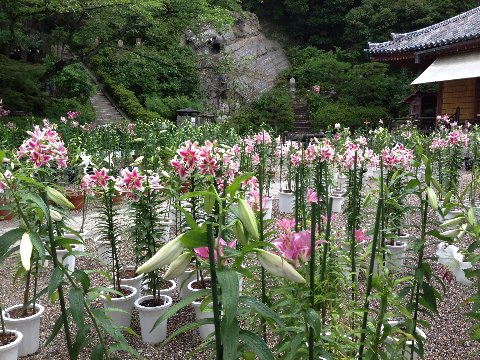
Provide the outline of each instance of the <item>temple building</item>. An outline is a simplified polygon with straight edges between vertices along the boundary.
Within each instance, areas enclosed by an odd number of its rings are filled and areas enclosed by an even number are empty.
[[[480,122],[480,6],[464,13],[425,28],[408,33],[398,34],[392,34],[392,40],[380,43],[369,43],[369,48],[365,50],[373,61],[388,63],[393,66],[417,69],[422,72],[411,85],[431,83],[436,83],[436,92],[415,91],[404,101],[410,105],[410,114],[420,121],[420,127],[424,129],[434,126],[436,115],[447,114],[461,122]]]

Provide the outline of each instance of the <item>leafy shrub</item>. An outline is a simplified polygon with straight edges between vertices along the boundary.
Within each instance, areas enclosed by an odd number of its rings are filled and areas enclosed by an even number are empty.
[[[358,64],[351,63],[358,60],[357,52],[342,50],[335,52],[322,52],[314,48],[309,47],[302,49],[294,48],[289,53],[293,63],[298,64],[289,73],[296,79],[298,94],[314,85],[320,85],[320,94],[313,98],[308,95],[309,101],[310,113],[315,115],[318,106],[324,106],[326,102],[339,102],[338,109],[345,109],[349,106],[354,108],[363,107],[382,107],[387,113],[388,117],[401,115],[407,108],[400,102],[411,90],[408,85],[412,78],[412,74],[405,70],[399,71],[390,69],[385,63],[369,62]],[[338,59],[344,59],[349,61],[342,61]]]
[[[129,116],[133,119],[147,120],[153,120],[160,117],[160,115],[154,112],[146,110],[139,101],[133,92],[127,89],[123,86],[115,83],[109,79],[104,79],[104,81],[107,87],[107,88],[118,103],[118,104],[126,113]]]
[[[335,123],[339,123],[346,127],[357,128],[363,126],[367,122],[370,124],[377,124],[379,120],[388,117],[388,112],[384,108],[377,106],[355,106],[338,103],[324,103],[311,117],[311,121],[315,131],[325,130],[333,127]]]
[[[53,82],[56,88],[55,94],[57,97],[68,98],[75,98],[81,101],[82,103],[86,103],[89,98],[95,91],[95,87],[90,78],[81,67],[78,63],[73,65],[67,66],[58,74],[53,78]]]
[[[12,60],[0,54],[0,97],[9,110],[14,111],[24,111],[28,113],[38,113],[43,110],[45,96],[41,90],[40,83],[40,79],[45,70],[45,66],[41,65],[33,65],[18,61]]]
[[[318,56],[312,57],[305,56],[305,62],[292,69],[291,75],[296,79],[296,84],[298,88],[309,88],[314,85],[319,85],[322,91],[327,91],[333,94],[342,94],[344,85],[347,85],[348,79],[348,74],[352,66],[348,63],[337,60],[334,54],[330,52],[319,52]],[[314,55],[313,51],[310,55]]]
[[[45,109],[42,113],[42,116],[51,120],[58,120],[62,116],[66,117],[68,111],[73,111],[80,112],[80,115],[75,118],[75,120],[82,124],[96,121],[96,116],[95,111],[91,104],[83,104],[78,101],[74,99],[62,99],[50,98],[46,104]]]
[[[166,97],[162,98],[155,95],[147,97],[145,103],[146,109],[155,112],[159,114],[166,119],[175,120],[176,115],[176,111],[183,108],[193,108],[197,110],[202,111],[204,106],[198,101],[193,100],[186,96]]]
[[[261,96],[250,106],[243,107],[227,120],[225,127],[233,127],[241,134],[250,133],[252,130],[257,131],[259,127],[262,123],[271,128],[278,133],[282,133],[285,131],[292,131],[294,124],[294,114],[292,108],[291,98],[288,90],[276,88],[266,92]]]
[[[135,93],[140,101],[145,101],[148,96],[157,95],[164,97],[173,97],[181,95],[191,96],[199,93],[199,82],[197,71],[196,57],[189,48],[178,45],[170,45],[166,49],[158,50],[152,47],[144,46],[134,51],[121,51],[110,49],[103,50],[91,60],[91,64],[96,72],[108,73],[110,79]]]
[[[294,115],[292,107],[292,100],[288,89],[284,89],[274,88],[261,95],[254,103],[254,107],[260,115],[260,122],[264,122],[271,126],[275,130],[281,132],[293,130],[294,120]],[[259,121],[256,122],[258,125]]]

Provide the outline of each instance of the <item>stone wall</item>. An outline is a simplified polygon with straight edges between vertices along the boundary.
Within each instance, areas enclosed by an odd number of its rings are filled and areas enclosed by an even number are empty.
[[[227,114],[243,103],[249,103],[264,91],[272,88],[279,74],[290,66],[284,51],[278,42],[267,39],[262,32],[258,19],[254,14],[248,13],[240,15],[235,13],[235,24],[221,33],[212,28],[205,28],[197,34],[189,31],[185,34],[185,41],[195,51],[199,59],[199,67],[202,89],[212,110],[218,110],[222,113]]]

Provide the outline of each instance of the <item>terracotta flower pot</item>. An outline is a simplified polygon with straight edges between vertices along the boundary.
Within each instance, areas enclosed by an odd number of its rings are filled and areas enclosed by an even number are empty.
[[[12,219],[14,215],[14,213],[12,211],[8,210],[0,210],[0,221],[7,221]]]
[[[182,183],[180,190],[181,193],[186,193],[190,191],[190,184],[191,186],[190,182],[186,181]]]
[[[85,201],[85,197],[83,193],[73,192],[67,192],[67,194],[66,195],[68,200],[73,204],[75,208],[71,210],[80,210],[83,208]]]
[[[122,197],[120,193],[116,193],[114,197],[113,195],[112,202],[115,203],[120,203],[122,201]]]
[[[0,221],[6,220],[10,220],[13,218],[14,214],[11,210],[7,208],[8,209],[0,209]],[[8,200],[4,199],[3,199],[1,200],[0,201],[0,208],[4,207],[8,204]]]

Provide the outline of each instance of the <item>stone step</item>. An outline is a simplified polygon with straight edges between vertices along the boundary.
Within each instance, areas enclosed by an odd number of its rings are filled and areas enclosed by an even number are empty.
[[[124,118],[122,115],[108,99],[102,92],[101,90],[97,90],[98,92],[91,97],[91,102],[94,108],[96,113],[97,121],[100,124],[105,124],[109,122],[120,120]]]

